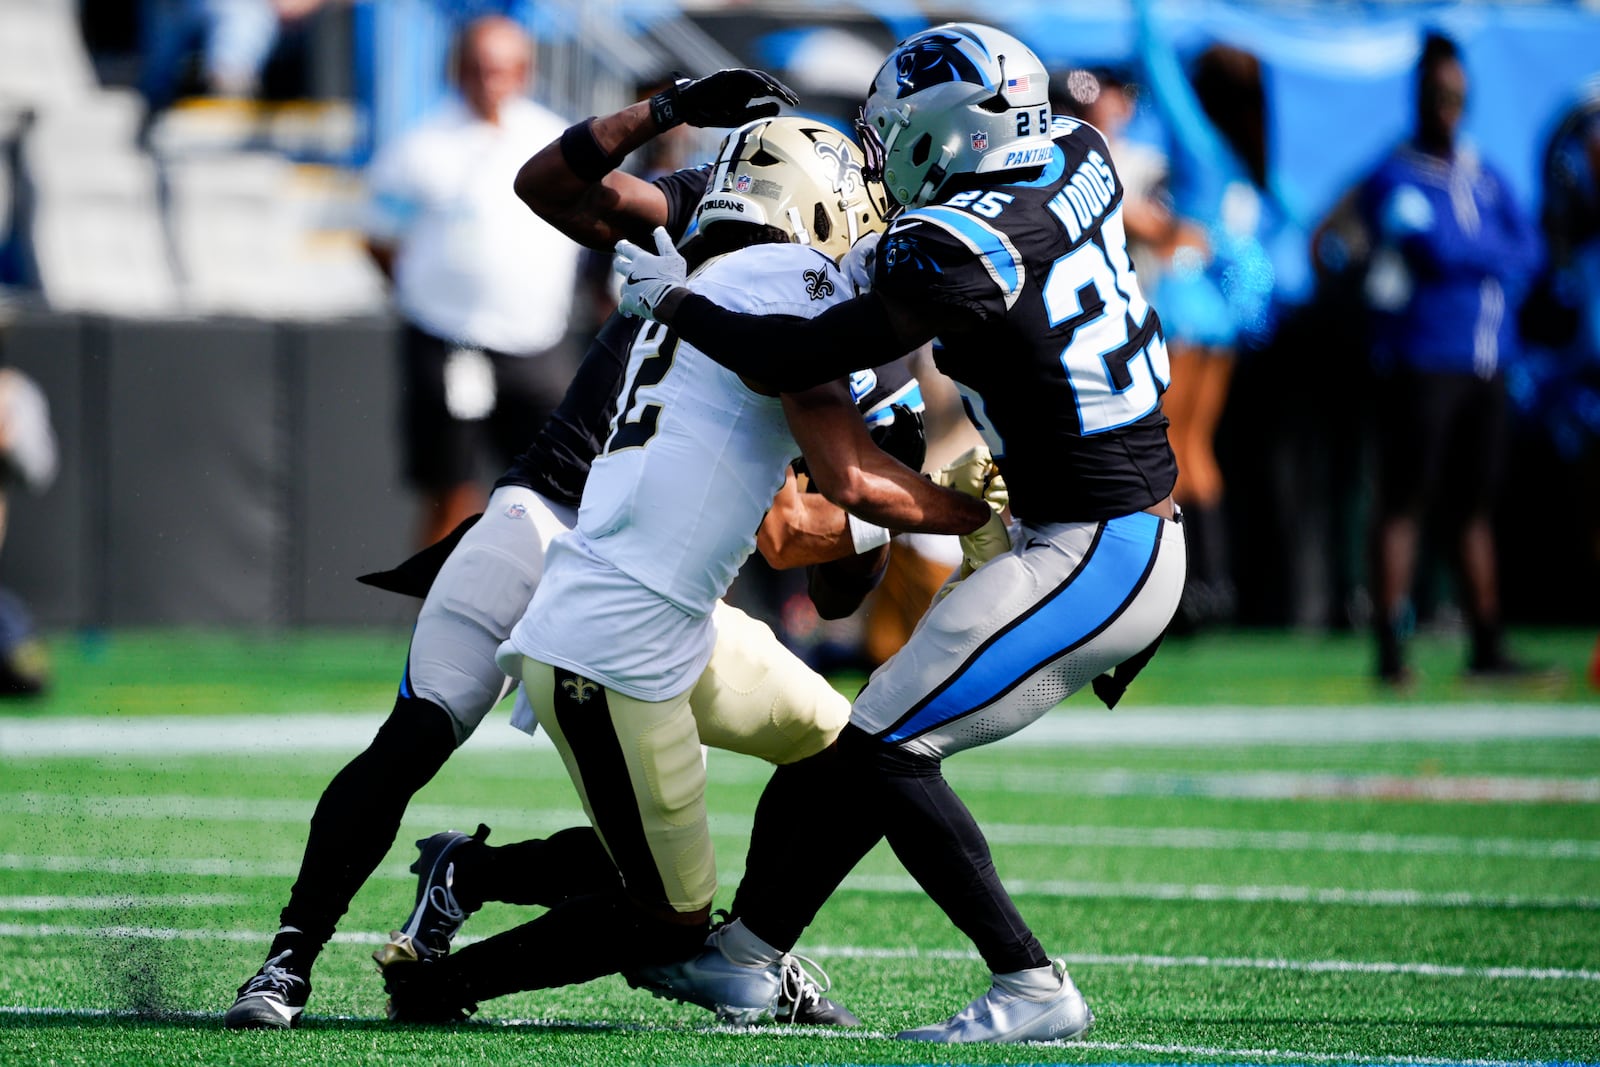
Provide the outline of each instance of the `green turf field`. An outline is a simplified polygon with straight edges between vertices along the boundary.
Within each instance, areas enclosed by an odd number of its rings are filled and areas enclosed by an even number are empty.
[[[396,1028],[383,1021],[383,994],[368,954],[411,906],[413,837],[487,821],[501,843],[582,819],[555,753],[515,734],[496,716],[415,801],[397,845],[320,960],[306,1025],[291,1033],[230,1034],[219,1027],[235,987],[257,967],[298,861],[308,815],[324,784],[382,720],[404,651],[405,634],[306,634],[285,638],[161,633],[57,636],[51,647],[58,683],[49,698],[0,710],[0,1064],[795,1064],[1175,1062],[1206,1063],[1600,1063],[1600,702],[1584,680],[1594,634],[1520,632],[1516,650],[1559,671],[1528,685],[1479,687],[1457,678],[1458,640],[1422,641],[1417,688],[1396,697],[1366,683],[1367,648],[1359,639],[1236,634],[1170,644],[1114,714],[1083,693],[1018,738],[952,759],[947,773],[989,831],[999,868],[1049,951],[1064,959],[1099,1018],[1086,1040],[1062,1045],[941,1048],[893,1041],[894,1031],[945,1017],[986,987],[982,963],[882,848],[863,864],[801,943],[869,1028],[852,1034],[717,1031],[703,1012],[654,1000],[615,979],[487,1003],[474,1022],[457,1028]],[[710,804],[727,900],[737,879],[762,765],[712,754]],[[462,932],[478,937],[518,921],[514,909],[490,904]],[[797,833],[815,832],[797,811]]]

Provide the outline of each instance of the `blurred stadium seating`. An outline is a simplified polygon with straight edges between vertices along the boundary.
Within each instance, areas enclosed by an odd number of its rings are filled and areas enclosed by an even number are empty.
[[[1134,46],[1127,5],[995,1],[981,10],[942,1],[824,0],[809,4],[663,0],[353,0],[328,4],[291,36],[305,51],[285,92],[270,76],[261,100],[191,96],[151,114],[133,89],[141,59],[137,19],[116,0],[0,0],[0,360],[21,364],[42,381],[62,428],[64,475],[48,499],[18,511],[0,568],[48,622],[353,619],[368,609],[322,599],[311,585],[405,544],[403,505],[393,466],[395,385],[388,359],[384,290],[359,241],[360,164],[446,92],[447,42],[462,18],[496,7],[526,21],[539,43],[538,97],[571,117],[605,112],[633,99],[638,87],[673,71],[700,73],[739,62],[767,66],[802,90],[811,105],[841,120],[870,76],[873,59],[902,35],[944,18],[981,18],[1020,34],[1051,67],[1127,61]],[[1409,72],[1422,28],[1439,25],[1462,40],[1476,88],[1467,132],[1494,145],[1525,208],[1538,210],[1543,147],[1587,75],[1600,71],[1600,10],[1597,5],[1542,2],[1312,4],[1250,0],[1168,0],[1155,6],[1180,53],[1218,39],[1259,55],[1273,99],[1272,136],[1291,202],[1313,223],[1406,125]],[[119,456],[103,426],[134,442],[139,418],[178,420],[195,448],[252,457],[243,476],[271,486],[259,525],[203,533],[237,540],[214,557],[234,568],[266,555],[291,576],[226,608],[173,595],[152,607],[104,586],[124,560],[108,548],[132,526],[157,524],[147,500],[181,501],[179,492],[97,498],[107,477],[165,477],[156,451]],[[181,396],[161,389],[162,376],[207,364]],[[204,482],[190,492],[239,502],[238,486]],[[1551,574],[1571,550],[1528,556]],[[122,411],[116,389],[133,388],[142,411]],[[205,392],[232,388],[255,394],[250,404]],[[1539,611],[1556,603],[1555,592],[1537,594]],[[205,467],[208,480],[241,474]]]

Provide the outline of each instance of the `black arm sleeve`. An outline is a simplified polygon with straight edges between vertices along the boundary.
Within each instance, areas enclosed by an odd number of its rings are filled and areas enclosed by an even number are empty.
[[[703,165],[683,169],[657,178],[652,182],[664,195],[668,204],[668,216],[666,228],[675,241],[681,240],[694,216],[694,212],[706,190],[707,181],[711,172],[709,165]]]
[[[883,303],[869,294],[840,303],[813,318],[785,315],[754,315],[730,311],[697,294],[690,294],[681,303],[671,324],[680,337],[724,367],[783,392],[797,392],[829,382],[851,372],[889,363],[903,355],[907,347],[898,339]]]

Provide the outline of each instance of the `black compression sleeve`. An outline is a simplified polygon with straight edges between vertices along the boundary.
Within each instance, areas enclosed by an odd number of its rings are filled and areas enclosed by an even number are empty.
[[[888,363],[905,354],[908,347],[897,336],[882,301],[869,294],[835,305],[814,318],[785,315],[754,315],[731,311],[692,293],[683,300],[673,318],[673,328],[680,337],[728,369],[783,392],[797,392],[832,381],[848,373]]]

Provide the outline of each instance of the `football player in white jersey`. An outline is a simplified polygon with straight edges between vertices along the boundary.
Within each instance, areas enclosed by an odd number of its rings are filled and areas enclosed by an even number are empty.
[[[747,651],[757,626],[719,607],[719,599],[755,545],[757,528],[794,459],[802,454],[824,497],[881,527],[1006,539],[997,511],[978,497],[937,486],[875,447],[844,379],[785,396],[720,368],[663,328],[651,327],[635,338],[610,435],[592,465],[574,529],[549,543],[540,584],[500,656],[563,757],[588,814],[627,888],[566,900],[531,922],[449,955],[408,954],[400,937],[379,955],[394,1017],[405,1020],[456,1019],[487,998],[692,956],[705,938],[717,879],[705,811],[702,742],[790,765],[829,746],[848,716],[848,702],[794,659],[787,670]],[[856,294],[856,283],[836,262],[858,238],[882,227],[882,205],[861,175],[860,151],[846,137],[814,120],[784,118],[755,121],[728,134],[696,213],[700,232],[685,247],[696,289],[750,309],[808,316]],[[749,1019],[773,1014],[769,1003]]]
[[[572,527],[591,463],[607,437],[637,319],[613,315],[596,337],[559,409],[498,481],[483,518],[392,571],[364,578],[382,588],[424,597],[393,712],[369,745],[333,778],[315,807],[301,866],[263,965],[243,983],[223,1022],[230,1029],[287,1029],[298,1022],[309,998],[313,966],[355,894],[389,852],[410,798],[476,730],[510,684],[493,659],[539,581],[546,546],[555,534]],[[777,110],[777,102],[755,103],[764,96],[793,100],[784,87],[759,71],[728,70],[676,86],[659,98],[577,126],[525,164],[516,189],[530,207],[579,243],[609,249],[620,233],[642,236],[659,224],[680,235],[688,228],[705,190],[709,167],[689,168],[647,183],[622,172],[594,174],[585,165],[594,127],[619,156],[624,150],[616,134],[636,145],[676,123],[728,127]],[[619,877],[591,827],[583,826],[536,841],[489,847],[478,836],[446,831],[420,841],[418,907],[402,926],[407,952],[442,953],[465,914],[487,900],[544,905],[616,886]],[[842,698],[802,667],[766,628],[729,608],[719,608],[719,630],[742,638],[728,650],[751,684],[774,699],[770,712],[790,726],[798,745],[819,729],[831,737],[842,717]],[[895,367],[858,399],[876,434],[891,428],[897,441],[907,436],[889,405],[915,401],[915,380]],[[836,556],[839,546],[803,527],[778,533],[767,521],[768,542],[785,545],[782,560],[763,549],[774,565],[792,566]],[[786,1016],[800,1022],[839,1022],[841,1012],[809,984],[796,983]],[[874,559],[860,555],[822,568],[860,597]],[[815,514],[821,497],[802,501]]]

